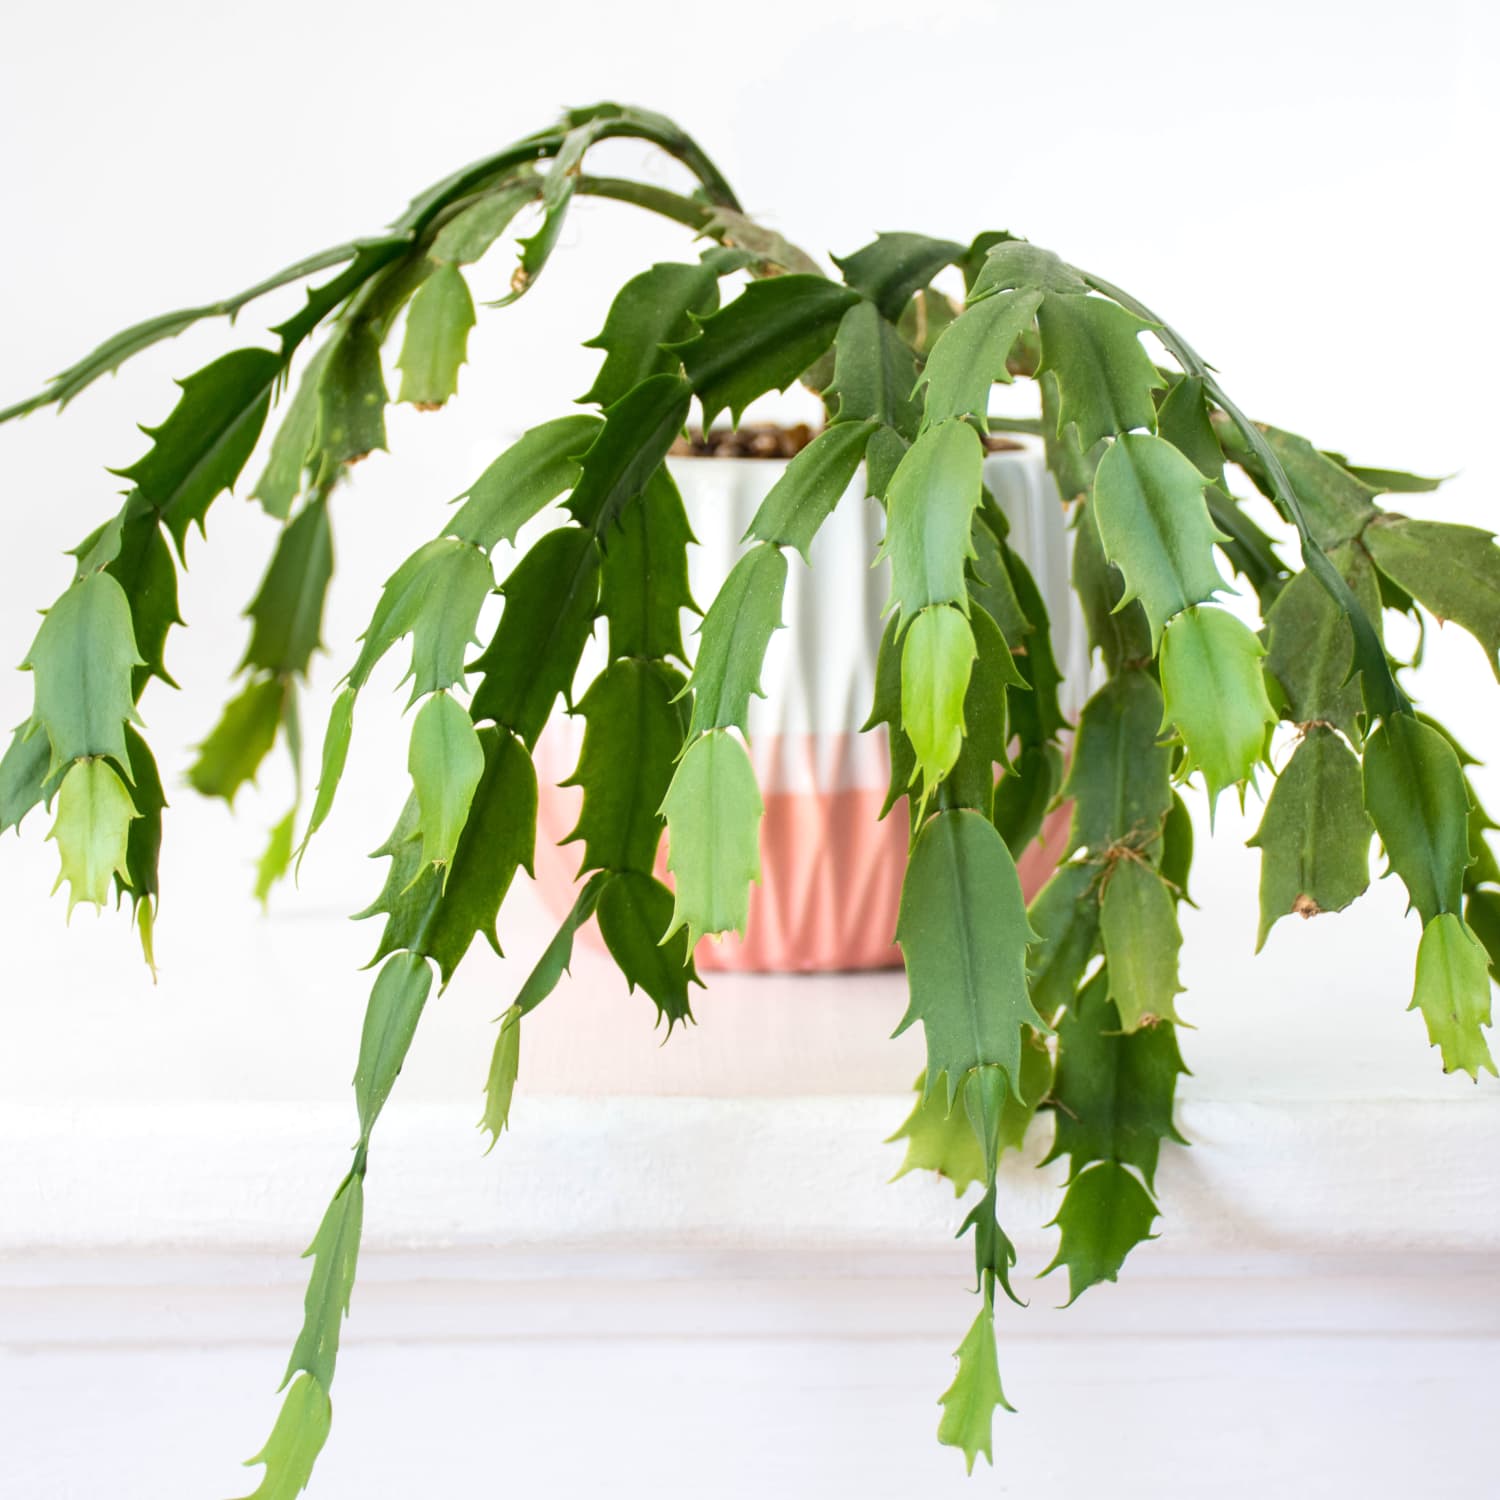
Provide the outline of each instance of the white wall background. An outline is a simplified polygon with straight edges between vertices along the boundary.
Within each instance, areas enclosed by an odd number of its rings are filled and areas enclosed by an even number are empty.
[[[954,236],[1008,226],[1127,286],[1187,331],[1247,410],[1374,463],[1457,475],[1440,498],[1415,497],[1411,511],[1496,526],[1494,172],[1500,24],[1483,0],[1407,4],[1269,0],[1249,10],[1169,0],[1141,11],[1110,4],[760,4],[739,12],[642,0],[630,5],[260,4],[251,11],[153,0],[124,7],[82,3],[8,14],[1,63],[0,405],[132,319],[231,291],[314,248],[377,228],[427,181],[551,119],[561,105],[614,96],[670,112],[700,136],[753,212],[818,254],[850,251],[884,228]],[[250,863],[290,792],[279,763],[241,796],[237,823],[181,786],[192,743],[210,727],[244,639],[239,619],[273,539],[271,522],[227,497],[192,552],[169,661],[185,691],[145,703],[173,806],[154,989],[121,916],[65,918],[41,816],[0,848],[0,1136],[13,1190],[0,1234],[19,1287],[77,1277],[39,1244],[290,1243],[317,1219],[347,1115],[243,1114],[238,1105],[343,1111],[373,934],[340,919],[379,883],[363,856],[399,804],[403,748],[394,714],[365,709],[348,785],[295,894],[279,894],[267,920],[249,910]],[[1495,1117],[1468,1081],[1443,1079],[1406,1004],[1416,933],[1388,886],[1347,916],[1282,927],[1253,963],[1255,864],[1241,844],[1255,822],[1224,805],[1213,847],[1203,841],[1187,935],[1189,1107],[1253,1109],[1163,1169],[1164,1202],[1204,1253],[1280,1234],[1274,1192],[1237,1228],[1194,1188],[1263,1130],[1272,1170],[1300,1206],[1289,1244],[1310,1246],[1328,1117],[1254,1115],[1269,1100],[1347,1109],[1345,1174],[1391,1197],[1380,1230],[1411,1250],[1454,1249],[1495,1226],[1493,1156],[1452,1156]],[[516,430],[558,412],[587,385],[597,356],[576,347],[599,328],[614,285],[653,260],[686,253],[686,234],[621,207],[581,203],[539,288],[516,308],[482,314],[458,404],[438,416],[392,411],[390,455],[372,458],[336,503],[340,558],[320,690],[344,671],[381,577],[435,527],[438,510]],[[525,1089],[564,1124],[569,1096],[645,1093],[890,1097],[915,1071],[914,1048],[881,1043],[901,1005],[897,987],[842,982],[791,997],[728,983],[700,1003],[701,1027],[664,1050],[599,962],[584,958],[574,984],[529,1032]],[[141,451],[133,423],[166,414],[171,383],[227,345],[220,324],[160,348],[72,406],[0,430],[0,658],[17,662],[67,573],[61,553],[114,509],[115,467]],[[132,1431],[161,1432],[151,1402],[195,1400],[248,1453],[279,1354],[228,1381],[99,1379],[105,1426],[59,1428],[71,1384],[88,1381],[38,1313],[48,1357],[10,1365],[28,1417],[19,1471],[34,1495],[88,1493],[84,1458],[138,1397]],[[391,1112],[435,1110],[434,1140],[463,1158],[495,1016],[522,972],[480,954],[426,1022]],[[1473,642],[1446,630],[1419,687],[1477,753],[1494,754],[1498,693]],[[420,1241],[426,1211],[462,1241],[462,1226],[429,1193],[433,1167],[414,1149],[383,1179],[369,1227],[374,1246]],[[743,1482],[839,1493],[804,1404],[783,1435],[818,1483],[744,1459]],[[1010,1475],[1082,1483],[1046,1427],[1009,1423]],[[890,1159],[847,1155],[796,1167],[810,1195],[884,1175]],[[124,1479],[156,1497],[237,1482],[207,1460]],[[1433,1476],[1397,1407],[1371,1474]],[[925,1394],[880,1423],[914,1422],[911,1482],[949,1480],[948,1455],[930,1461]],[[1436,1135],[1385,1135],[1365,1104],[1419,1102]],[[1255,1444],[1226,1414],[1256,1393],[1228,1345],[1218,1431]],[[508,948],[522,963],[544,936],[524,891],[507,911]],[[1342,1493],[1311,1429],[1298,1494]],[[722,1215],[753,1239],[756,1152]],[[951,1217],[939,1194],[921,1199],[923,1222],[869,1219],[871,1242]],[[0,672],[0,724],[29,712],[29,679]],[[1261,1372],[1279,1421],[1295,1425],[1306,1401]],[[267,1342],[291,1335],[299,1292],[283,1282]],[[672,1495],[691,1480],[639,1458],[631,1475]],[[808,1377],[857,1433],[846,1379]],[[544,1199],[563,1238],[609,1227]],[[215,1169],[191,1149],[239,1130],[236,1157]],[[499,295],[510,273],[502,254],[475,277],[475,297]],[[1136,1447],[1162,1493],[1202,1494],[1160,1478],[1168,1454]],[[1144,1413],[1113,1404],[1111,1421],[1137,1445]],[[1047,1402],[1080,1399],[1041,1361]],[[673,176],[627,144],[616,164]],[[237,336],[253,339],[277,309],[247,313]],[[673,1232],[713,1242],[713,1213]],[[1457,1365],[1430,1351],[1429,1393]],[[1411,1349],[1370,1366],[1387,1386]],[[944,1380],[942,1332],[922,1392]],[[1379,1324],[1378,1297],[1348,1314]],[[1358,1356],[1329,1375],[1357,1384]]]

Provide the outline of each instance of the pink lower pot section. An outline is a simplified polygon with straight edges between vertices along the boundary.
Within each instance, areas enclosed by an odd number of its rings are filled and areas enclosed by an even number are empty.
[[[901,963],[894,937],[907,850],[906,817],[900,807],[880,821],[884,788],[858,786],[824,790],[778,790],[762,777],[761,882],[751,888],[746,937],[705,938],[694,955],[702,971],[809,972],[887,968]],[[560,920],[576,897],[577,850],[557,845],[576,824],[582,793],[556,784],[572,770],[572,760],[544,740],[538,751],[539,807],[536,877],[544,901]],[[1028,902],[1053,873],[1066,840],[1069,808],[1064,805],[1047,817],[1040,842],[1029,847],[1017,866]],[[767,764],[785,764],[776,747],[759,743],[756,759]],[[657,861],[657,876],[670,886],[664,850]],[[591,922],[584,935],[597,945],[597,931]]]

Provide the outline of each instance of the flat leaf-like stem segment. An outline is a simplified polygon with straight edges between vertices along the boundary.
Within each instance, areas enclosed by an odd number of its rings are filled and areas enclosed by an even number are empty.
[[[243,1500],[296,1500],[310,1481],[312,1470],[330,1431],[332,1412],[328,1394],[312,1375],[300,1374],[288,1391],[271,1433],[262,1449],[247,1462],[247,1466],[265,1465],[265,1473],[255,1491]]]
[[[663,804],[669,840],[668,868],[675,877],[675,905],[665,938],[686,927],[690,950],[703,935],[734,931],[743,937],[748,913],[748,884],[760,879],[759,826],[764,807],[745,747],[726,730],[716,729],[693,741],[681,758]]]
[[[932,604],[953,603],[967,610],[966,562],[975,555],[971,538],[972,517],[981,500],[983,452],[980,437],[966,422],[955,419],[927,429],[904,456],[891,479],[887,499],[888,522],[880,553],[891,563],[891,601],[904,626],[917,612]]]
[[[1043,294],[1035,291],[1005,291],[987,297],[967,308],[938,338],[920,376],[919,387],[925,387],[925,422],[934,425],[951,417],[975,417],[987,426],[990,391],[996,381],[1010,383],[1007,357],[1020,336],[1034,325]]]
[[[773,390],[785,390],[829,349],[844,313],[860,298],[858,293],[818,275],[790,274],[752,283],[722,310],[702,321],[698,337],[674,347],[701,402],[705,429],[711,427],[716,416],[727,407],[736,425],[749,402]]]
[[[694,967],[688,932],[672,927],[675,911],[674,894],[652,876],[638,871],[623,871],[612,875],[600,894],[597,914],[600,934],[631,991],[641,988],[657,1007],[658,1020],[666,1019],[668,1032],[680,1021],[691,1021],[690,986],[701,983]]]
[[[1075,862],[1062,865],[1033,900],[1028,911],[1028,921],[1039,937],[1030,954],[1029,979],[1033,1003],[1046,1020],[1054,1024],[1060,1011],[1071,1005],[1083,976],[1099,944],[1101,866],[1091,862]]]
[[[536,777],[525,747],[511,734],[488,726],[478,732],[486,762],[449,869],[445,873],[423,866],[416,797],[410,798],[392,834],[375,854],[392,860],[381,894],[359,917],[383,915],[387,918],[373,962],[404,949],[436,960],[446,986],[476,935],[482,934],[497,954],[500,950],[495,926],[501,904],[518,869],[532,869],[536,818]]]
[[[940,271],[963,258],[966,248],[955,242],[905,232],[879,233],[875,241],[845,258],[833,257],[847,285],[867,297],[885,319],[893,321],[901,314],[915,292],[928,285]]]
[[[867,445],[879,426],[874,420],[838,422],[823,431],[789,463],[785,472],[767,494],[747,530],[747,536],[780,547],[795,547],[810,564],[811,545],[819,529],[847,491],[863,459]]]
[[[547,534],[521,559],[502,585],[506,605],[492,642],[471,666],[485,675],[473,697],[472,712],[476,721],[490,719],[518,734],[529,748],[535,746],[560,694],[569,696],[585,643],[592,632],[598,599],[600,566],[598,546],[591,530],[567,525]]]
[[[239,787],[253,780],[271,748],[283,720],[291,687],[284,678],[264,677],[251,682],[227,704],[217,725],[198,747],[197,757],[187,773],[190,785],[202,795],[220,797],[232,805]]]
[[[423,868],[433,865],[441,866],[444,879],[469,813],[473,797],[484,770],[484,755],[472,719],[460,704],[446,692],[436,692],[427,699],[413,724],[408,760],[418,811],[417,837],[420,841]]]
[[[750,696],[764,697],[759,684],[765,653],[772,634],[782,626],[781,611],[787,572],[786,558],[774,544],[764,542],[744,555],[731,571],[700,626],[700,639],[690,683],[692,692],[691,737],[709,730],[734,726],[746,732]]]
[[[1026,949],[1036,936],[1029,927],[1014,860],[995,827],[973,810],[939,812],[923,827],[913,846],[903,887],[897,933],[905,961],[909,985],[909,1007],[896,1031],[898,1035],[919,1020],[924,1028],[927,1050],[926,1089],[942,1089],[951,1105],[968,1073],[991,1064],[1004,1070],[1012,1092],[1019,1095],[1023,1029],[1048,1030],[1031,1003],[1026,980]]]
[[[342,1324],[348,1313],[355,1279],[364,1212],[363,1177],[352,1171],[337,1190],[304,1257],[313,1259],[313,1266],[304,1300],[304,1320],[283,1380],[283,1389],[300,1372],[307,1372],[326,1392],[331,1386],[337,1359]]]
[[[613,300],[602,331],[583,347],[604,350],[607,356],[592,386],[579,401],[609,407],[653,375],[678,373],[679,359],[667,346],[688,340],[696,331],[695,320],[704,321],[718,309],[720,277],[747,264],[751,257],[740,251],[714,247],[697,263],[658,263],[627,282]]]
[[[1137,429],[1156,430],[1156,408],[1152,393],[1166,385],[1138,338],[1155,325],[1110,301],[1091,296],[1053,295],[1046,297],[1037,313],[1043,355],[1039,370],[1056,376],[1059,394],[1058,430],[1076,426],[1080,447],[1085,452],[1101,439]]]
[[[1444,912],[1427,922],[1418,952],[1415,993],[1410,1008],[1422,1011],[1431,1044],[1440,1048],[1445,1072],[1464,1071],[1477,1081],[1480,1069],[1496,1074],[1496,1065],[1482,1031],[1491,1021],[1491,991],[1488,959],[1482,943],[1457,915]]]
[[[921,414],[912,397],[918,374],[914,352],[892,323],[883,318],[871,302],[860,300],[845,312],[836,333],[833,379],[824,390],[824,398],[839,424],[871,420],[885,425],[877,437],[897,447],[915,436]],[[873,474],[869,485],[872,493],[883,492]]]
[[[934,605],[920,611],[906,631],[901,657],[902,725],[912,745],[925,803],[958,761],[965,737],[965,701],[977,651],[974,635],[962,611],[950,605]]]
[[[1062,795],[1073,802],[1073,814],[1066,854],[1087,849],[1096,860],[1118,843],[1146,849],[1156,841],[1172,804],[1170,749],[1158,740],[1164,711],[1161,692],[1154,679],[1144,670],[1128,670],[1111,679],[1093,695],[1081,716],[1070,769]]]
[[[1141,433],[1129,433],[1111,444],[1097,470],[1092,510],[1107,559],[1121,570],[1126,587],[1115,609],[1139,599],[1150,623],[1153,655],[1158,649],[1166,622],[1188,606],[1206,602],[1227,587],[1213,559],[1214,544],[1228,539],[1213,526],[1204,497],[1206,480],[1191,461],[1164,439]]]
[[[590,414],[576,413],[533,427],[495,460],[458,499],[464,502],[446,527],[446,534],[490,551],[501,541],[514,542],[521,527],[559,495],[572,488],[581,474],[579,459],[599,434],[602,420]]]
[[[80,900],[102,909],[107,901],[113,879],[117,874],[128,882],[128,833],[137,813],[129,792],[112,767],[103,759],[92,758],[75,761],[62,779],[56,798],[56,820],[48,836],[57,842],[61,866],[54,890],[69,882],[69,915]]]
[[[1269,702],[1260,663],[1266,649],[1245,624],[1219,608],[1193,606],[1172,619],[1165,632],[1160,656],[1164,707],[1163,728],[1175,726],[1187,750],[1177,774],[1183,779],[1197,769],[1203,772],[1212,809],[1220,793],[1228,786],[1242,786],[1268,754],[1270,734],[1278,720]]]
[[[1469,631],[1482,646],[1492,669],[1500,677],[1500,552],[1491,533],[1480,528],[1396,517],[1381,517],[1366,527],[1361,537],[1380,571],[1425,605],[1439,620],[1456,622]]]
[[[459,369],[466,360],[468,335],[476,320],[473,302],[465,278],[455,263],[442,263],[432,270],[413,298],[408,316],[405,338],[398,364],[403,374],[398,399],[421,407],[440,407],[457,393]]]
[[[687,660],[682,634],[682,611],[698,612],[689,585],[687,547],[694,540],[678,488],[663,464],[653,473],[639,499],[627,507],[608,543],[601,565],[599,609],[608,623],[610,656]]]
[[[952,1104],[940,1093],[928,1094],[924,1077],[919,1077],[915,1086],[917,1096],[910,1114],[887,1142],[906,1141],[906,1154],[895,1178],[913,1171],[932,1171],[951,1183],[956,1197],[962,1197],[969,1187],[985,1178],[987,1172],[984,1150],[969,1119],[966,1103],[960,1098]]]
[[[1156,1237],[1149,1231],[1159,1212],[1149,1192],[1130,1169],[1115,1160],[1092,1164],[1071,1181],[1055,1223],[1061,1232],[1058,1253],[1043,1275],[1066,1265],[1069,1278],[1069,1305],[1088,1288],[1104,1281],[1115,1281],[1130,1251],[1138,1244]]]
[[[1360,761],[1332,729],[1317,724],[1311,727],[1274,783],[1261,825],[1248,844],[1262,851],[1258,950],[1263,947],[1274,922],[1293,912],[1306,918],[1343,909],[1364,893],[1369,883],[1369,851],[1374,829],[1365,811]]]
[[[616,659],[595,679],[576,707],[586,726],[578,767],[566,784],[584,787],[583,804],[577,824],[566,842],[583,841],[582,869],[651,872],[662,832],[659,814],[686,731],[686,704],[679,700],[685,680],[664,662],[638,658]]]
[[[992,1463],[992,1417],[997,1408],[1014,1411],[1005,1398],[999,1375],[992,1304],[987,1300],[954,1355],[959,1362],[955,1379],[940,1399],[943,1411],[937,1435],[941,1443],[962,1449],[969,1474],[980,1452]]]
[[[182,397],[162,426],[142,429],[154,440],[151,449],[132,466],[116,471],[135,485],[140,502],[154,511],[173,536],[179,555],[183,555],[188,528],[196,523],[202,533],[208,508],[219,493],[232,487],[255,447],[269,410],[272,391],[285,366],[281,358],[267,349],[249,348],[231,352],[181,382]]]
[[[476,546],[447,536],[428,542],[414,552],[387,581],[348,681],[355,690],[361,689],[378,662],[393,645],[407,635],[412,636],[412,659],[405,680],[413,682],[410,703],[429,693],[464,684],[466,650],[476,641],[475,626],[484,600],[495,586],[490,562]]]
[[[1164,1021],[1176,1021],[1175,996],[1182,991],[1178,971],[1178,958],[1182,940],[1173,897],[1156,869],[1143,859],[1128,857],[1115,862],[1106,876],[1100,912],[1100,927],[1109,979],[1109,998],[1118,1011],[1123,1028],[1129,1032]]]
[[[428,962],[414,953],[405,952],[392,955],[381,969],[372,988],[362,1031],[357,1065],[353,1081],[361,1134],[368,1137],[399,1075],[431,988],[432,970]]]
[[[313,652],[320,648],[324,606],[334,564],[332,537],[326,498],[319,497],[306,504],[281,534],[269,568],[247,612],[252,621],[252,633],[240,669],[257,668],[279,675],[306,675]]]
[[[1316,577],[1304,571],[1286,582],[1267,615],[1268,649],[1265,668],[1282,688],[1288,715],[1297,724],[1327,723],[1357,744],[1362,737],[1363,698],[1353,660],[1354,638],[1348,619]],[[1330,559],[1374,620],[1381,616],[1378,581],[1365,551],[1347,543],[1330,553]]]
[[[134,706],[132,671],[144,663],[136,648],[129,602],[119,583],[106,572],[95,572],[72,584],[48,611],[22,667],[33,672],[34,700],[30,734],[43,733],[52,750],[46,775],[51,778],[70,763],[84,757],[106,755],[127,775],[129,764],[125,738],[127,725],[142,722]]]
[[[1469,803],[1459,759],[1447,739],[1437,730],[1408,715],[1394,715],[1367,739],[1364,757],[1364,801],[1389,859],[1389,872],[1398,873],[1425,925],[1441,913],[1459,913],[1464,872],[1470,860],[1468,837]]]
[[[566,505],[577,522],[603,536],[614,526],[625,506],[644,490],[684,426],[691,401],[692,387],[677,375],[666,374],[649,377],[606,410],[604,426],[579,460],[582,472]]]
[[[1152,1188],[1162,1141],[1184,1142],[1173,1121],[1176,1079],[1187,1072],[1179,1052],[1175,1026],[1163,1024],[1125,1032],[1118,1010],[1108,997],[1109,975],[1102,969],[1084,987],[1058,1025],[1059,1061],[1051,1092],[1057,1132],[1046,1162],[1068,1156],[1072,1178],[1094,1162],[1115,1162],[1135,1168]]]

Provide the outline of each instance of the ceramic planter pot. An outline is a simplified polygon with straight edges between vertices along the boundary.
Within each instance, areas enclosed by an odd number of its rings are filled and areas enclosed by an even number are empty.
[[[899,810],[878,821],[889,780],[885,733],[859,733],[871,707],[888,584],[887,568],[870,566],[881,536],[881,509],[865,495],[861,473],[816,537],[812,570],[791,557],[781,629],[772,638],[761,679],[765,698],[751,698],[748,745],[766,809],[761,832],[762,881],[751,890],[747,936],[703,941],[695,954],[700,970],[815,971],[879,968],[900,963],[893,939],[907,850],[906,820]],[[1070,584],[1070,536],[1062,503],[1039,454],[1018,451],[989,455],[984,478],[1011,522],[1011,544],[1034,573],[1051,617],[1054,649],[1063,674],[1062,711],[1074,720],[1091,686],[1087,635]],[[683,458],[671,462],[698,545],[690,550],[690,576],[695,599],[711,601],[742,551],[741,540],[759,504],[787,467],[784,459]],[[576,824],[582,793],[558,785],[576,766],[582,726],[565,718],[550,725],[536,751],[540,793],[537,876],[544,898],[560,917],[574,900],[575,851],[555,846]],[[1051,874],[1064,843],[1067,809],[1057,810],[1019,864],[1023,887],[1029,900]],[[667,880],[663,855],[656,873]]]

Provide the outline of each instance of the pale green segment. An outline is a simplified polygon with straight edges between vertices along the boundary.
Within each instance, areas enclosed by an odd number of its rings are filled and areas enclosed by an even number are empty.
[[[1261,850],[1259,951],[1276,921],[1293,911],[1305,917],[1344,909],[1363,893],[1369,884],[1369,849],[1374,830],[1364,808],[1360,761],[1333,730],[1317,725],[1311,727],[1274,783],[1261,825],[1248,844]]]
[[[411,303],[398,367],[403,372],[398,400],[421,406],[441,405],[457,393],[458,373],[466,358],[468,333],[476,321],[474,305],[464,275],[455,263],[441,263],[427,276]]]
[[[407,761],[418,806],[418,836],[421,841],[423,865],[449,866],[484,769],[484,755],[476,729],[467,711],[447,693],[435,693],[424,703],[413,725]]]
[[[1469,631],[1481,645],[1493,671],[1500,677],[1500,552],[1491,533],[1474,527],[1382,515],[1364,529],[1361,539],[1380,570],[1417,599],[1441,621],[1453,621]]]
[[[1197,769],[1203,772],[1212,808],[1223,789],[1244,783],[1267,754],[1271,732],[1277,720],[1266,692],[1261,663],[1266,648],[1247,626],[1221,609],[1193,606],[1171,620],[1164,634],[1160,659],[1164,706],[1164,727],[1174,725],[1187,749],[1177,775],[1184,778]]]
[[[1085,294],[1088,289],[1082,278],[1053,252],[1023,240],[1008,240],[998,244],[990,250],[969,294],[970,305],[1003,290],[1025,288],[1064,294]]]
[[[1004,1068],[1012,1092],[1019,1096],[1023,1029],[1048,1030],[1030,1002],[1026,974],[1026,949],[1036,939],[1027,922],[1024,900],[1012,855],[994,825],[976,811],[956,810],[939,813],[925,824],[911,851],[902,892],[897,937],[903,952],[909,987],[909,1005],[897,1033],[921,1020],[927,1043],[926,1089],[944,1089],[950,1103],[968,1073],[987,1064]]]
[[[585,412],[563,417],[531,429],[493,461],[460,498],[465,501],[446,528],[447,534],[490,551],[499,541],[514,542],[520,528],[559,495],[573,487],[581,472],[577,458],[589,447],[603,426],[601,418]]]
[[[1116,1281],[1127,1256],[1136,1245],[1154,1237],[1149,1231],[1159,1212],[1149,1192],[1133,1172],[1119,1162],[1097,1162],[1072,1179],[1054,1223],[1061,1231],[1058,1253],[1043,1275],[1065,1264],[1069,1274],[1070,1303],[1091,1286],[1104,1281]]]
[[[320,775],[313,809],[308,826],[298,850],[299,861],[309,842],[331,810],[347,759],[352,735],[352,718],[357,689],[349,687],[342,691],[335,701],[324,737]]]
[[[479,1128],[490,1133],[491,1139],[488,1150],[492,1150],[507,1126],[519,1073],[522,1011],[520,1005],[513,1005],[502,1014],[485,1087],[485,1102]]]
[[[1137,858],[1118,859],[1107,876],[1100,912],[1100,926],[1108,974],[1109,997],[1119,1011],[1121,1023],[1127,1033],[1161,1021],[1178,1021],[1174,997],[1182,991],[1177,964],[1182,941],[1173,895],[1153,866]]]
[[[1149,434],[1128,432],[1111,445],[1098,466],[1095,482],[1093,511],[1106,558],[1120,569],[1126,586],[1116,610],[1139,598],[1150,623],[1153,651],[1158,649],[1166,621],[1189,606],[1205,602],[1229,587],[1218,570],[1213,550],[1216,543],[1227,539],[1212,524],[1204,496],[1206,480],[1193,463],[1169,442]]]
[[[277,519],[286,520],[295,499],[301,492],[316,437],[320,381],[331,343],[325,340],[307,363],[292,399],[281,418],[271,445],[266,465],[251,492],[251,498],[257,500],[268,514]]]
[[[992,1306],[987,1299],[955,1354],[959,1364],[954,1380],[939,1399],[943,1410],[938,1430],[939,1443],[961,1449],[970,1475],[980,1452],[992,1464],[992,1423],[996,1408],[1012,1410],[1004,1395],[999,1374]]]
[[[288,680],[272,676],[251,682],[227,704],[217,724],[197,749],[197,755],[187,774],[190,785],[202,795],[221,797],[232,806],[237,790],[247,781],[253,782],[266,755],[271,751],[287,705],[290,685]]]
[[[361,652],[347,680],[354,689],[361,688],[382,656],[407,633],[413,637],[411,666],[408,675],[413,684],[411,700],[464,682],[464,655],[477,638],[475,632],[479,611],[495,584],[491,563],[475,545],[444,536],[419,547],[387,581],[363,641]]]
[[[939,337],[917,383],[926,389],[924,421],[930,426],[952,417],[974,416],[987,423],[990,390],[995,381],[1009,383],[1012,378],[1006,366],[1007,356],[1021,334],[1033,326],[1043,293],[1035,291],[1002,291],[969,306]]]
[[[1410,1008],[1422,1011],[1431,1044],[1440,1048],[1445,1072],[1464,1071],[1476,1080],[1481,1068],[1495,1075],[1497,1069],[1483,1031],[1491,1023],[1491,997],[1488,955],[1479,940],[1457,914],[1442,913],[1427,921],[1418,951],[1415,991]]]
[[[304,1373],[298,1376],[286,1393],[283,1404],[266,1444],[247,1464],[264,1464],[266,1470],[258,1486],[245,1500],[296,1500],[309,1483],[316,1460],[327,1439],[331,1423],[331,1405],[327,1392],[313,1376]]]
[[[691,681],[693,707],[690,734],[732,726],[746,730],[750,696],[761,697],[760,676],[770,637],[781,627],[781,609],[787,573],[786,558],[775,545],[763,542],[740,559],[721,587],[701,625]]]
[[[111,766],[102,759],[87,759],[75,762],[63,778],[56,795],[56,818],[48,837],[57,841],[61,866],[54,890],[69,882],[69,914],[81,900],[102,908],[108,900],[113,877],[118,874],[126,880],[129,824],[138,815],[126,787]]]
[[[363,1225],[363,1179],[359,1173],[351,1172],[337,1190],[304,1257],[313,1257],[313,1268],[304,1300],[304,1321],[289,1361],[283,1385],[301,1370],[312,1376],[324,1390],[330,1389],[336,1366],[342,1323],[347,1316],[354,1284]]]
[[[1058,434],[1070,424],[1076,425],[1081,449],[1086,453],[1099,439],[1135,429],[1156,430],[1154,391],[1167,385],[1139,341],[1139,334],[1154,327],[1112,302],[1093,296],[1048,295],[1038,313],[1042,355],[1038,370],[1055,374],[1059,393]]]
[[[981,500],[983,449],[979,434],[963,420],[953,419],[927,428],[902,458],[889,483],[887,498],[887,530],[880,553],[891,563],[891,601],[904,622],[930,604],[951,603],[967,608],[965,564],[974,554],[971,533],[972,517]]]
[[[974,637],[967,618],[953,606],[941,605],[922,610],[908,629],[902,651],[902,724],[912,745],[923,781],[924,801],[952,769],[962,751],[965,732],[964,702],[977,652]]]
[[[956,1197],[961,1197],[970,1185],[984,1179],[986,1171],[983,1148],[971,1124],[964,1101],[955,1101],[950,1108],[947,1096],[940,1092],[929,1093],[925,1087],[925,1076],[919,1076],[915,1086],[917,1096],[912,1112],[887,1142],[906,1141],[906,1153],[896,1179],[914,1170],[935,1172],[952,1184]]]
[[[1462,768],[1450,742],[1438,731],[1409,714],[1390,715],[1365,742],[1364,765],[1364,801],[1387,854],[1391,870],[1400,876],[1425,924],[1440,913],[1457,913],[1462,899],[1463,873],[1471,859],[1468,832],[1470,808]]]
[[[400,1072],[432,985],[432,969],[426,958],[416,953],[403,952],[392,955],[381,969],[372,988],[363,1024],[358,1060],[353,1082],[362,1137],[367,1138],[389,1095]]]
[[[263,909],[267,907],[271,892],[275,886],[290,870],[294,847],[296,809],[295,807],[272,827],[268,835],[267,842],[257,866],[254,896]]]
[[[782,547],[793,546],[810,562],[810,547],[821,525],[832,512],[852,482],[869,441],[881,425],[875,421],[838,422],[823,431],[791,461],[759,507],[745,535]]]
[[[108,573],[96,571],[70,586],[47,612],[22,668],[34,672],[33,722],[46,734],[52,749],[48,778],[72,761],[88,756],[109,755],[123,770],[129,767],[124,725],[141,722],[134,705],[132,669],[145,663],[137,651],[129,601],[119,582]]]
[[[663,942],[686,926],[691,949],[704,934],[734,931],[743,937],[748,915],[749,883],[760,879],[759,831],[763,805],[747,752],[739,740],[720,728],[693,741],[679,763],[663,804],[669,843],[668,867],[675,879],[675,906]]]

